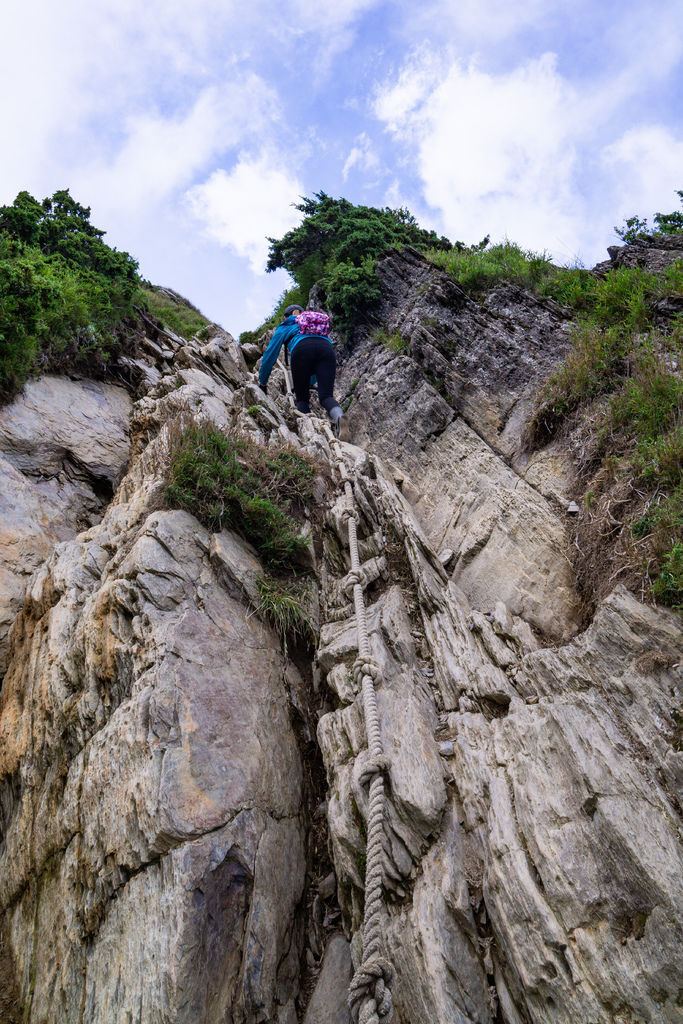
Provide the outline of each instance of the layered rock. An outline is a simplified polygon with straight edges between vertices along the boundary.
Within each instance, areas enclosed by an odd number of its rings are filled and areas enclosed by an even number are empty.
[[[682,883],[676,795],[682,761],[674,746],[682,638],[676,615],[647,608],[620,587],[605,603],[589,630],[561,648],[540,648],[523,620],[511,615],[501,600],[488,618],[472,609],[462,591],[449,580],[406,505],[375,462],[361,464],[356,489],[370,538],[402,522],[402,541],[413,579],[412,593],[387,584],[369,606],[371,648],[385,682],[378,694],[385,746],[391,762],[385,872],[388,896],[383,933],[398,974],[396,986],[400,1020],[507,1021],[672,1021],[677,1014]],[[366,794],[357,782],[366,749],[360,705],[348,678],[352,646],[344,623],[324,628],[318,660],[343,707],[321,718],[318,733],[330,779],[329,824],[343,907],[357,928],[360,923]]]
[[[499,285],[478,303],[416,253],[410,250],[383,260],[377,269],[384,286],[379,317],[403,338],[409,354],[399,356],[366,330],[343,365],[340,392],[345,388],[352,398],[349,413],[357,443],[385,458],[434,548],[449,553],[446,563],[453,579],[476,609],[488,614],[501,598],[511,614],[523,617],[534,629],[554,640],[566,638],[579,627],[580,605],[568,553],[566,514],[571,471],[559,452],[547,452],[528,460],[521,439],[535,389],[550,373],[568,347],[568,323],[553,302],[543,303],[514,285]]]
[[[3,684],[0,722],[3,825],[0,876],[4,927],[27,1020],[109,1021],[135,1015],[139,1020],[197,1021],[240,1020],[296,1020],[300,944],[297,910],[303,891],[305,868],[301,759],[290,718],[290,688],[302,687],[294,666],[284,663],[279,638],[254,615],[241,590],[245,562],[260,568],[256,555],[235,537],[213,538],[190,514],[158,509],[167,434],[164,426],[131,467],[101,523],[71,541],[61,542],[33,580],[12,630],[12,659]],[[163,381],[140,402],[135,415],[148,423],[166,424],[176,408],[189,408],[229,421],[235,390],[201,371],[189,369]],[[223,356],[239,374],[239,352],[225,344]]]
[[[368,741],[352,670],[357,650],[356,622],[345,584],[350,567],[342,492],[328,441],[310,417],[293,417],[277,372],[266,399],[254,384],[230,336],[217,333],[207,343],[166,341],[132,408],[130,463],[100,521],[26,564],[25,577],[35,567],[10,633],[10,660],[0,695],[0,902],[8,984],[17,999],[17,1017],[34,1023],[126,1020],[248,1024],[347,1021],[346,986],[360,952],[367,803],[362,777]],[[480,308],[446,285],[439,299],[422,261],[409,255],[413,270],[391,260],[382,271],[408,312],[386,302],[387,326],[409,325],[410,358],[363,339],[342,370],[353,400],[357,445],[341,446],[357,504],[371,652],[382,672],[378,698],[383,741],[389,762],[382,934],[397,975],[394,1000],[396,1024],[598,1022],[670,1024],[679,1019],[681,887],[678,724],[681,641],[679,618],[616,588],[582,633],[567,553],[560,473],[536,463],[538,485],[517,459],[518,416],[536,379],[554,363],[566,326],[552,306],[537,314],[519,291],[502,289]],[[311,666],[252,611],[260,559],[244,540],[228,530],[213,535],[189,514],[164,508],[162,480],[175,416],[193,413],[245,432],[264,445],[288,442],[316,456],[329,483],[316,492],[321,532],[308,554],[319,641]],[[463,345],[440,383],[427,362],[423,299]],[[315,720],[328,789],[314,814],[310,797]],[[456,374],[475,373],[476,330],[496,330],[475,381],[457,391]]]
[[[6,668],[6,639],[10,624],[21,605],[29,576],[46,561],[56,542],[69,539],[100,516],[121,477],[129,458],[129,422],[133,405],[125,388],[97,382],[48,376],[28,383],[23,394],[9,406],[0,409],[0,680]]]

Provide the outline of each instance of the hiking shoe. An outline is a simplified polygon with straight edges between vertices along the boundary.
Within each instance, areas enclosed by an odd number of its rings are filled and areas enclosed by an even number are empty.
[[[351,442],[351,435],[348,420],[345,414],[339,417],[336,426],[336,434],[339,440],[346,442]]]

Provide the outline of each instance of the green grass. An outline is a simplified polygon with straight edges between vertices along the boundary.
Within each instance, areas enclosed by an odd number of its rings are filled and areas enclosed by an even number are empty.
[[[140,302],[155,318],[159,320],[174,333],[184,338],[188,339],[197,334],[205,338],[209,335],[207,329],[211,322],[186,300],[175,300],[153,287],[143,286],[140,291]]]
[[[660,573],[652,587],[655,597],[662,603],[673,607],[678,610],[683,610],[683,540],[675,543],[671,550],[664,557]]]
[[[668,334],[655,333],[655,304],[660,298],[683,293],[683,260],[679,260],[659,276],[639,268],[620,268],[599,279],[584,271],[555,269],[540,290],[566,305],[573,305],[577,318],[571,333],[572,346],[563,363],[539,392],[536,411],[531,424],[532,435],[538,440],[553,435],[571,412],[601,395],[623,390],[623,396],[611,406],[613,421],[626,428],[632,419],[634,428],[644,440],[642,428],[647,417],[657,417],[661,402],[680,403],[680,392],[673,373],[657,355],[658,367],[653,377],[655,351],[683,354],[683,328],[675,319]],[[662,427],[658,427],[646,440],[654,442]]]
[[[316,632],[313,622],[304,602],[304,589],[298,580],[286,581],[267,575],[257,578],[256,585],[259,596],[256,611],[273,625],[283,641],[301,642],[310,648],[316,642]]]
[[[643,342],[632,355],[629,377],[611,399],[608,416],[611,429],[622,429],[637,440],[636,467],[640,476],[651,482],[656,482],[662,486],[676,486],[681,479],[683,468],[683,378],[671,370],[669,358],[650,342]]]
[[[377,328],[372,335],[372,341],[385,347],[394,353],[402,355],[407,354],[409,350],[409,340],[405,339],[398,331],[390,332],[382,328]]]
[[[509,281],[534,290],[552,271],[552,265],[547,255],[534,253],[523,249],[514,243],[507,241],[478,251],[454,248],[448,251],[433,249],[426,254],[432,263],[450,275],[464,288],[469,291],[482,291],[501,281]]]
[[[540,297],[548,297],[573,310],[580,318],[587,319],[592,326],[605,329],[617,325],[626,330],[642,330],[651,327],[654,321],[653,307],[656,300],[668,295],[680,295],[683,290],[683,260],[672,264],[661,274],[654,274],[642,268],[634,267],[617,268],[600,278],[586,269],[554,266],[546,255],[525,250],[510,241],[478,251],[462,250],[455,247],[451,250],[431,250],[427,255],[432,263],[450,275],[466,290],[474,293],[484,291],[503,281],[514,283],[524,287]]]
[[[625,331],[643,331],[652,327],[655,319],[654,305],[657,300],[669,295],[679,295],[683,290],[683,259],[669,266],[662,274],[655,274],[643,268],[635,267],[623,267],[610,271],[603,277],[597,277],[587,270],[553,267],[538,289],[539,294],[551,297],[560,303],[573,309],[580,319],[586,320],[594,326],[605,329],[611,326],[618,326]]]
[[[233,528],[255,546],[267,566],[276,567],[291,565],[307,546],[306,539],[301,536],[301,526],[291,513],[311,499],[315,473],[313,466],[294,450],[287,448],[264,448],[252,441],[224,433],[214,423],[202,422],[180,428],[171,453],[166,494],[169,505],[189,510],[209,529],[217,531],[225,527]]]
[[[600,402],[585,428],[593,435],[589,445],[593,457],[611,469],[586,496],[586,508],[607,500],[611,480],[633,481],[632,507],[642,509],[643,492],[651,494],[647,512],[629,526],[635,552],[646,553],[642,574],[659,573],[651,589],[657,600],[677,607],[681,605],[681,568],[683,561],[682,471],[683,467],[683,385],[679,369],[683,355],[683,318],[673,318],[666,332],[657,329],[657,304],[662,298],[683,294],[683,260],[678,260],[659,275],[638,267],[617,268],[600,277],[584,269],[555,267],[544,254],[531,253],[509,242],[476,251],[454,248],[450,251],[433,251],[428,255],[432,263],[451,275],[460,285],[475,296],[503,281],[518,284],[542,299],[552,299],[573,315],[570,349],[561,365],[539,391],[529,436],[536,445],[545,443],[572,417]],[[392,347],[387,335],[377,339]]]

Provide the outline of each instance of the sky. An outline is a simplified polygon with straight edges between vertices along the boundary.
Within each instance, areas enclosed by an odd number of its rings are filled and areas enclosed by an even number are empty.
[[[145,278],[177,290],[235,335],[264,321],[290,280],[284,271],[266,274],[267,237],[278,237],[301,221],[298,198],[322,191],[360,204],[409,208],[422,226],[470,244],[489,234],[493,242],[508,238],[561,263],[594,265],[617,240],[613,228],[629,216],[676,210],[683,176],[683,0],[278,0],[135,0],[8,0],[1,14],[0,204],[9,203],[24,189],[40,199],[63,187],[91,211],[91,222],[107,232],[105,241],[134,255]]]

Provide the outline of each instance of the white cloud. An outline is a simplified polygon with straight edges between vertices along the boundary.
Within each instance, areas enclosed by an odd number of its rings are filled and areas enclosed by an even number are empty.
[[[267,154],[261,154],[257,159],[242,155],[229,174],[224,170],[215,171],[206,182],[191,189],[186,196],[192,212],[203,224],[207,234],[222,245],[231,247],[237,254],[249,260],[252,271],[263,274],[268,248],[267,236],[277,237],[296,225],[302,215],[291,207],[303,191],[298,179],[279,169],[280,158],[270,160]]]
[[[557,244],[571,248],[577,243],[572,183],[576,154],[574,142],[576,99],[573,89],[558,75],[553,56],[548,54],[501,76],[486,74],[473,65],[452,64],[440,81],[434,74],[433,64],[415,65],[402,74],[395,88],[384,90],[376,99],[375,110],[393,132],[413,144],[426,202],[441,212],[446,231],[453,237],[473,242],[489,231],[499,238],[507,235],[530,248]]]
[[[658,212],[666,213],[679,207],[678,197],[674,193],[675,189],[683,188],[683,135],[677,139],[670,130],[661,125],[645,125],[630,129],[615,142],[604,148],[601,155],[602,163],[614,184],[615,219],[620,221],[624,218],[636,214],[643,216]]]
[[[373,110],[399,144],[405,159],[414,162],[424,201],[437,211],[441,228],[451,237],[473,242],[489,232],[496,241],[506,236],[531,249],[548,249],[557,259],[601,259],[603,246],[614,240],[611,226],[624,216],[674,208],[673,189],[682,187],[683,141],[664,124],[644,124],[628,129],[630,105],[639,101],[647,85],[639,52],[617,77],[572,83],[560,73],[553,53],[521,63],[511,71],[496,74],[482,70],[475,60],[466,65],[452,58],[438,58],[423,50],[409,60],[393,82],[384,85],[375,97]],[[662,50],[668,65],[679,44]],[[653,71],[652,82],[661,74]]]
[[[167,117],[146,113],[128,117],[125,126],[125,137],[114,159],[83,166],[76,176],[74,186],[88,195],[104,217],[117,211],[135,212],[150,204],[163,203],[176,189],[188,185],[196,173],[202,170],[211,159],[225,150],[238,148],[246,139],[256,136],[279,116],[279,105],[276,97],[259,77],[251,75],[241,79],[237,78],[222,87],[210,86],[202,91],[188,112]]]
[[[345,162],[342,172],[343,181],[346,181],[351,171],[354,167],[358,167],[364,171],[370,172],[378,170],[380,162],[369,137],[366,133],[361,133],[356,140],[356,145],[353,146]]]
[[[424,50],[415,54],[402,69],[395,84],[387,88],[380,89],[375,99],[374,108],[377,117],[384,122],[390,131],[405,133],[411,124],[411,116],[436,88],[439,82],[448,71],[448,66],[445,60]]]
[[[260,64],[277,89],[284,88],[287,61],[308,62],[313,69],[351,41],[348,32],[361,14],[380,0],[338,0],[334,3],[309,0],[254,0],[247,5],[231,0],[147,0],[142,5],[135,0],[59,0],[26,0],[8,5],[2,16],[3,54],[0,63],[0,91],[6,99],[0,124],[0,202],[11,199],[21,187],[41,191],[72,183],[83,164],[94,166],[119,163],[125,177],[136,164],[136,152],[147,156],[143,132],[170,137],[176,124],[180,133],[191,130],[189,109],[206,102],[209,87],[223,88]],[[245,94],[234,108],[243,118],[250,113],[250,97]],[[164,160],[154,162],[164,189]],[[299,36],[298,49],[287,44]],[[198,127],[202,112],[198,109],[194,122]]]
[[[551,16],[554,11],[566,4],[566,0],[424,0],[420,3],[410,3],[406,12],[406,28],[413,35],[437,35],[440,40],[453,39],[456,46],[476,46],[501,40],[531,25],[535,25]]]

